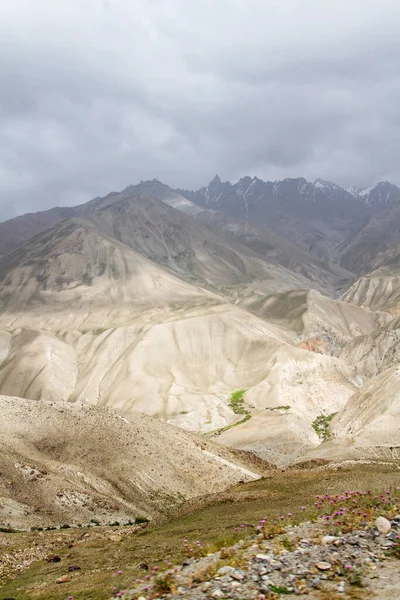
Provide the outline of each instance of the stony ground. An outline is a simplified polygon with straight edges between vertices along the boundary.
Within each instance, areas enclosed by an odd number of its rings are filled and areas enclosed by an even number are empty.
[[[353,492],[347,496],[317,500],[317,509],[322,508],[327,514],[319,516],[314,522],[309,521],[297,526],[290,523],[291,515],[282,515],[282,525],[274,524],[268,526],[267,519],[261,520],[255,535],[230,547],[204,557],[200,557],[202,550],[200,542],[184,540],[189,558],[180,566],[174,567],[170,564],[165,572],[159,573],[157,567],[145,573],[142,580],[137,580],[135,588],[127,591],[117,589],[119,572],[115,574],[115,598],[146,600],[150,598],[176,598],[195,600],[232,598],[245,600],[271,598],[277,598],[281,596],[306,595],[310,598],[328,599],[343,598],[388,598],[392,600],[400,598],[400,514],[392,514],[397,505],[392,503],[390,520],[381,515],[376,517],[383,505],[391,502],[383,496],[378,500],[368,498],[368,492]],[[332,506],[336,508],[333,512],[326,509]]]
[[[319,467],[314,469],[271,473],[259,480],[238,485],[227,492],[192,501],[164,522],[144,524],[139,527],[109,526],[74,527],[45,531],[0,532],[0,599],[33,600],[108,600],[122,589],[127,590],[126,599],[143,596],[147,600],[169,594],[178,595],[177,588],[183,588],[182,598],[200,593],[205,600],[214,592],[229,596],[231,583],[234,594],[254,584],[253,596],[243,593],[243,600],[264,595],[271,600],[277,592],[272,589],[268,594],[260,589],[270,587],[267,578],[286,592],[299,580],[314,600],[382,598],[396,599],[396,584],[399,588],[399,562],[390,556],[395,550],[391,536],[400,534],[396,518],[400,513],[399,473],[396,465],[379,464],[344,465],[340,468]],[[391,520],[391,530],[386,534],[376,535],[375,521],[380,515]],[[289,561],[288,566],[260,574],[272,561]],[[300,564],[312,573],[301,577],[294,568]],[[361,568],[355,557],[341,555],[347,551],[360,552]],[[318,570],[316,562],[330,562],[332,569]],[[378,557],[368,564],[364,552],[371,552]],[[313,577],[321,579],[322,588],[311,585]],[[359,546],[350,543],[352,534],[359,537]],[[256,558],[258,553],[269,557],[265,564]],[[355,568],[340,571],[345,560]],[[231,575],[232,569],[242,571],[237,579]],[[339,592],[336,586],[345,582],[345,592]],[[217,574],[222,567],[231,567],[225,574]],[[294,583],[285,575],[297,575]],[[379,496],[367,490],[381,490]],[[334,536],[329,539],[322,544],[323,536]],[[341,492],[346,489],[366,492]]]

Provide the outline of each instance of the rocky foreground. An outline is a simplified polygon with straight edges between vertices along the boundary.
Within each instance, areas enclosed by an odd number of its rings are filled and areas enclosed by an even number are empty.
[[[130,590],[118,590],[118,572],[114,575],[116,582],[113,598],[146,600],[152,598],[176,598],[196,600],[208,598],[223,598],[254,599],[277,598],[281,595],[307,595],[311,598],[392,598],[400,598],[400,531],[399,490],[387,490],[378,497],[370,492],[346,492],[340,496],[317,496],[313,511],[306,513],[310,520],[299,525],[292,524],[292,514],[281,515],[280,522],[268,523],[268,516],[261,520],[252,537],[208,555],[199,542],[183,541],[188,557],[180,567],[167,563],[168,569],[160,574],[157,567],[148,571],[148,565],[143,565],[144,577]],[[232,534],[240,537],[240,526]]]

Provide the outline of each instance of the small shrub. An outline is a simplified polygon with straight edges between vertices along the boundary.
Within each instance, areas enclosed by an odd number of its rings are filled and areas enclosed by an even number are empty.
[[[211,543],[207,544],[204,550],[204,555],[211,554],[216,552],[222,549],[221,558],[223,554],[241,539],[243,538],[243,531],[239,530],[218,537],[214,539]]]
[[[230,406],[235,414],[247,414],[248,412],[244,407],[244,401],[243,397],[245,393],[248,390],[244,389],[241,389],[236,391],[231,394]]]
[[[283,586],[269,585],[270,590],[275,593],[280,594],[290,594],[293,592],[287,588]]]
[[[175,578],[171,572],[168,572],[158,575],[155,581],[156,587],[159,592],[166,593],[170,592],[174,589],[173,588],[175,582]]]
[[[147,517],[143,516],[139,516],[135,518],[135,523],[138,524],[144,524],[149,522],[149,519]]]
[[[17,533],[17,530],[13,529],[14,528],[0,527],[0,532],[5,533]]]
[[[68,524],[64,524],[60,526],[60,529],[68,529],[72,527]]]
[[[352,568],[354,569],[349,569],[346,573],[346,577],[349,584],[355,587],[364,587],[363,578],[363,571],[359,568]]]
[[[336,412],[329,415],[320,415],[316,418],[312,424],[313,429],[315,430],[320,439],[325,440],[330,436],[330,424],[332,420],[337,413]]]
[[[392,557],[398,560],[400,560],[400,544],[398,544],[389,550],[388,554]]]
[[[292,540],[288,539],[290,538],[285,537],[280,542],[282,547],[290,552],[293,552],[295,549],[295,545]]]

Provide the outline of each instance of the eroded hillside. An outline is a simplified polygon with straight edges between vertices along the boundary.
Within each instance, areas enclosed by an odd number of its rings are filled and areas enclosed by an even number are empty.
[[[252,452],[271,463],[286,465],[316,452],[325,455],[333,437],[337,454],[348,455],[349,444],[373,454],[374,448],[399,446],[396,435],[380,434],[381,421],[373,419],[375,436],[367,436],[368,423],[358,426],[366,404],[374,405],[375,377],[390,381],[383,391],[385,411],[393,419],[392,397],[398,375],[397,333],[392,298],[398,292],[393,277],[384,294],[361,291],[365,277],[355,281],[340,301],[312,288],[331,291],[346,274],[339,266],[313,258],[303,244],[297,256],[295,241],[280,238],[277,233],[231,216],[221,223],[221,212],[199,206],[156,181],[100,198],[78,208],[73,218],[62,222],[33,237],[0,260],[0,394],[26,399],[39,421],[43,401],[77,406],[76,412],[84,418],[89,407],[102,408],[102,419],[112,427],[114,410],[132,420],[142,413],[173,426],[204,436],[220,444]],[[55,423],[62,413],[57,409],[50,417]],[[168,460],[175,461],[175,449],[167,452]]]

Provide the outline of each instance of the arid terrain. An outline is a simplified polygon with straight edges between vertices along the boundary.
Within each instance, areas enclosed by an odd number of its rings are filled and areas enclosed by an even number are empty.
[[[382,246],[373,236],[396,218],[398,199],[393,185],[382,203],[382,186],[371,189],[369,202],[332,184],[294,180],[270,186],[247,178],[231,187],[217,179],[198,193],[173,190],[157,181],[145,182],[72,209],[25,216],[0,225],[3,232],[0,274],[0,526],[16,544],[20,575],[5,587],[18,598],[59,598],[56,569],[42,589],[35,578],[44,576],[42,559],[66,543],[81,547],[74,531],[79,527],[100,548],[108,540],[128,541],[144,534],[138,525],[202,509],[204,499],[266,476],[300,485],[304,477],[319,478],[328,466],[326,481],[334,481],[337,465],[352,464],[362,485],[378,487],[379,471],[387,468],[386,484],[395,485],[400,454],[399,243],[393,232]],[[27,556],[21,548],[33,538],[30,529],[73,527],[74,533],[46,531]],[[74,598],[106,598],[103,590],[86,597],[88,580]],[[3,576],[15,578],[13,557]],[[290,496],[279,496],[279,512]],[[371,472],[361,470],[365,460],[373,465]],[[310,203],[319,207],[310,219]],[[99,572],[93,562],[89,573]],[[88,525],[99,526],[94,535]],[[348,204],[347,218],[340,217]],[[292,227],[300,236],[289,235]]]
[[[397,416],[398,353],[396,349],[398,297],[396,250],[367,242],[378,223],[384,228],[390,211],[396,214],[395,186],[382,205],[382,186],[371,190],[369,204],[331,184],[293,180],[271,186],[246,178],[236,185],[234,202],[231,189],[217,179],[198,195],[171,189],[157,181],[145,182],[77,207],[66,216],[62,211],[31,215],[1,225],[7,232],[18,226],[20,245],[0,258],[0,393],[33,401],[65,402],[115,409],[125,414],[143,413],[228,446],[252,452],[275,465],[287,465],[309,454],[325,456],[335,448],[335,455],[398,457],[398,427],[387,428]],[[281,227],[285,213],[293,216],[304,237],[290,242]],[[316,248],[316,217],[322,242],[336,245],[328,262]],[[361,239],[370,249],[369,263],[349,260],[350,252],[358,253]],[[346,225],[334,212],[349,202]],[[378,411],[373,411],[374,390],[387,390],[384,400],[378,393]],[[241,197],[249,212],[244,215],[234,208]],[[318,203],[314,219],[309,220],[310,201]],[[369,274],[360,273],[373,264],[380,266]],[[265,213],[255,209],[263,199]],[[226,203],[222,205],[220,194],[227,194]]]
[[[219,551],[244,539],[244,548],[260,553],[255,529],[261,519],[267,517],[272,537],[270,542],[278,558],[285,559],[285,552],[300,543],[289,545],[290,535],[275,537],[279,531],[317,515],[314,505],[315,496],[340,494],[347,490],[382,490],[395,489],[399,476],[398,465],[380,463],[367,465],[347,463],[339,465],[299,469],[265,471],[263,479],[234,486],[227,491],[188,501],[172,514],[155,524],[100,526],[94,520],[89,526],[65,528],[54,530],[0,534],[2,561],[0,565],[0,597],[11,597],[21,600],[63,600],[70,595],[75,600],[109,600],[120,589],[129,589],[146,586],[146,576],[154,571],[166,572],[171,564],[180,566],[188,559],[185,540],[191,541],[200,556],[216,553],[205,566],[189,561],[190,582],[185,583],[186,593],[200,593],[205,582],[216,574],[218,568],[231,565],[247,570],[247,565],[226,551],[224,560],[219,557]],[[372,561],[370,569],[365,566],[361,582],[365,587],[349,584],[346,577],[336,578],[336,585],[324,591],[318,586],[309,590],[313,599],[324,600],[361,600],[394,598],[399,572],[399,560],[386,555],[384,550],[378,568]],[[321,536],[327,533],[327,526],[318,521],[310,528],[291,532],[306,541],[304,548],[321,543]],[[332,546],[319,546],[321,557],[328,550],[330,560],[340,560],[340,556],[332,557]],[[360,547],[354,543],[348,546],[350,553],[360,553]],[[345,581],[345,593],[337,593],[337,586],[340,581]],[[215,581],[212,589],[226,585],[225,581]],[[286,517],[282,527],[281,516],[290,513],[291,517]],[[316,539],[312,544],[308,538],[312,534]],[[351,564],[355,565],[357,558],[351,557]],[[144,593],[139,591],[133,597],[138,597]],[[355,518],[354,527],[360,522]],[[233,593],[239,594],[240,586]],[[316,568],[314,578],[319,576]],[[131,598],[128,592],[124,598]]]

